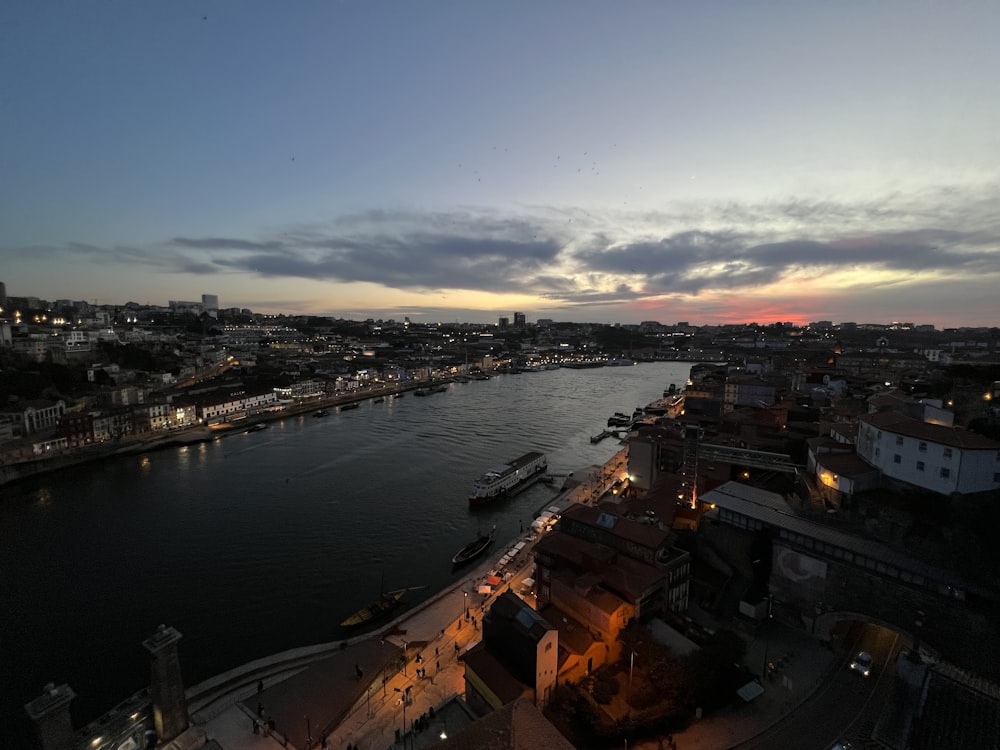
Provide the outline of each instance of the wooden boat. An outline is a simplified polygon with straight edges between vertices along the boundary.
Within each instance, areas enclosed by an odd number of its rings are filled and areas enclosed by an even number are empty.
[[[486,551],[494,541],[496,527],[495,524],[488,535],[480,534],[478,538],[465,546],[453,556],[452,561],[453,565],[460,565],[469,562],[478,557]]]
[[[408,592],[420,590],[425,586],[419,586],[383,592],[379,600],[359,610],[344,620],[339,624],[344,628],[356,628],[374,622],[390,613],[400,604],[402,599]]]

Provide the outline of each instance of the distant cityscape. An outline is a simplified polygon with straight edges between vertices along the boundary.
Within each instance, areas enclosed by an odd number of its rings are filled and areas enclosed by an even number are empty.
[[[933,326],[905,322],[862,323],[819,321],[803,327],[781,322],[705,326],[649,321],[634,325],[528,321],[522,312],[499,316],[495,325],[464,323],[414,323],[409,320],[351,320],[299,315],[263,315],[244,308],[220,308],[218,295],[202,294],[200,301],[169,301],[167,305],[97,305],[65,299],[52,302],[33,297],[8,297],[5,284],[0,281],[0,346],[7,375],[0,383],[4,405],[0,417],[0,459],[6,465],[127,441],[159,432],[220,423],[235,414],[250,416],[324,399],[475,371],[506,372],[592,361],[699,361],[733,363],[743,376],[789,379],[793,391],[810,381],[807,367],[828,367],[824,388],[834,395],[871,395],[873,388],[937,393],[946,387],[932,373],[956,365],[984,366],[1000,361],[1000,328],[963,328],[938,331]],[[949,400],[960,424],[981,413],[982,386],[977,394],[952,393]],[[227,381],[223,375],[240,380],[240,400],[194,385]],[[29,383],[11,376],[20,368],[51,367]],[[782,389],[766,395],[770,407]],[[726,410],[745,402],[738,397]]]
[[[714,673],[709,653],[731,666],[746,650],[720,637],[699,612],[754,641],[776,614],[808,636],[850,656],[858,643],[872,643],[849,660],[849,671],[870,674],[872,654],[892,678],[883,685],[866,730],[886,747],[922,747],[912,733],[936,734],[954,728],[952,708],[976,694],[975,711],[996,717],[1000,702],[999,588],[1000,468],[1000,327],[947,329],[913,323],[753,323],[707,326],[649,321],[634,325],[528,321],[522,312],[499,316],[495,325],[255,314],[249,309],[221,308],[215,295],[160,305],[103,305],[8,296],[0,283],[0,483],[128,451],[200,440],[220,431],[244,430],[273,419],[412,392],[437,383],[537,373],[556,368],[627,367],[665,361],[690,362],[690,379],[632,415],[609,415],[607,434],[621,434],[627,447],[624,470],[608,465],[587,484],[590,494],[549,513],[523,556],[533,561],[529,583],[501,594],[483,620],[483,639],[464,660],[465,699],[479,717],[504,710],[511,694],[542,711],[566,704],[556,686],[574,686],[608,709],[595,713],[593,731],[613,735],[692,721],[694,703],[673,704],[662,696],[670,679],[643,672],[643,710],[632,703],[632,661],[655,620],[704,656],[683,664],[700,675],[699,706],[729,706],[728,667]],[[987,747],[989,720],[975,716],[958,746]],[[757,690],[782,677],[783,660],[769,661],[766,645]],[[174,737],[190,724],[185,708],[176,702],[172,708]],[[629,691],[614,701],[627,671]]]

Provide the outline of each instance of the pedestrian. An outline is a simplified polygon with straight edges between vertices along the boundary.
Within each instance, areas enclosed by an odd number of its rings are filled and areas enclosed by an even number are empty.
[[[263,680],[259,680],[257,686],[257,690],[258,694],[262,693],[264,688]]]
[[[440,662],[440,661],[436,661],[436,668],[439,673],[441,669]]]
[[[456,642],[454,645],[454,649],[456,654],[459,653],[460,649],[460,647],[458,643]]]
[[[263,714],[264,708],[261,702],[258,702],[257,711],[259,717],[263,717]]]
[[[437,657],[439,654],[439,648],[437,647],[435,647],[435,656]]]

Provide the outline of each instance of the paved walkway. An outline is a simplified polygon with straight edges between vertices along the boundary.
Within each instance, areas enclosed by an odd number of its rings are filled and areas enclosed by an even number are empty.
[[[338,750],[353,745],[362,750],[391,748],[394,744],[396,728],[404,728],[403,694],[408,696],[405,709],[407,727],[418,717],[439,706],[452,696],[464,694],[464,669],[458,657],[481,639],[481,616],[494,597],[523,576],[530,559],[525,552],[517,559],[519,570],[508,567],[512,575],[509,583],[497,587],[491,596],[479,595],[477,586],[491,570],[491,565],[503,552],[497,552],[487,561],[469,571],[460,581],[369,638],[375,640],[383,639],[407,654],[406,666],[393,674],[384,683],[378,675],[345,718],[327,737],[328,748]],[[298,738],[305,736],[306,716],[302,716],[301,727],[280,728],[272,735],[262,728],[260,734],[254,734],[255,677],[249,677],[233,699],[220,699],[221,709],[207,710],[203,726],[209,739],[215,739],[224,750],[256,750],[283,747],[306,750],[308,743]],[[305,695],[299,685],[294,694],[301,695],[302,706],[313,704],[323,695]],[[275,687],[268,685],[261,697],[266,706],[275,702]],[[321,727],[311,726],[309,733],[318,747],[321,737]],[[468,607],[469,619],[464,616]]]
[[[494,597],[524,576],[531,561],[527,546],[511,567],[512,579],[487,596],[478,593],[478,586],[504,552],[498,550],[487,561],[469,571],[459,582],[403,616],[370,639],[383,639],[406,655],[406,666],[385,680],[377,677],[326,738],[329,749],[338,750],[352,746],[361,750],[393,750],[397,730],[409,729],[413,720],[439,707],[452,696],[464,694],[464,671],[458,656],[481,640],[480,619]],[[672,735],[679,750],[724,750],[738,746],[769,728],[810,695],[834,664],[834,651],[805,633],[774,620],[767,628],[750,637],[744,663],[750,671],[761,676],[764,692],[746,704],[720,712]],[[233,697],[216,701],[217,708],[202,711],[201,727],[225,750],[273,750],[280,747],[309,750],[305,727],[310,719],[303,715],[301,728],[285,729],[289,737],[254,733],[254,711],[239,701],[254,705],[255,676],[238,689]],[[302,699],[304,705],[324,700],[319,687]],[[320,746],[322,727],[308,727],[316,747]],[[660,743],[655,740],[633,745],[644,750],[658,750]],[[578,489],[557,499],[583,500]],[[774,662],[778,670],[763,678],[766,662]],[[290,670],[277,679],[286,680],[295,672]]]

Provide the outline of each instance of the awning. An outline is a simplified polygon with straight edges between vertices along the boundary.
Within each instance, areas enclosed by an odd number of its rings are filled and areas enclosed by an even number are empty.
[[[489,585],[480,585],[478,588],[478,593],[487,595],[492,593],[492,587]]]
[[[501,578],[494,575],[490,575],[485,578],[485,583],[491,585],[497,585],[501,583]]]

